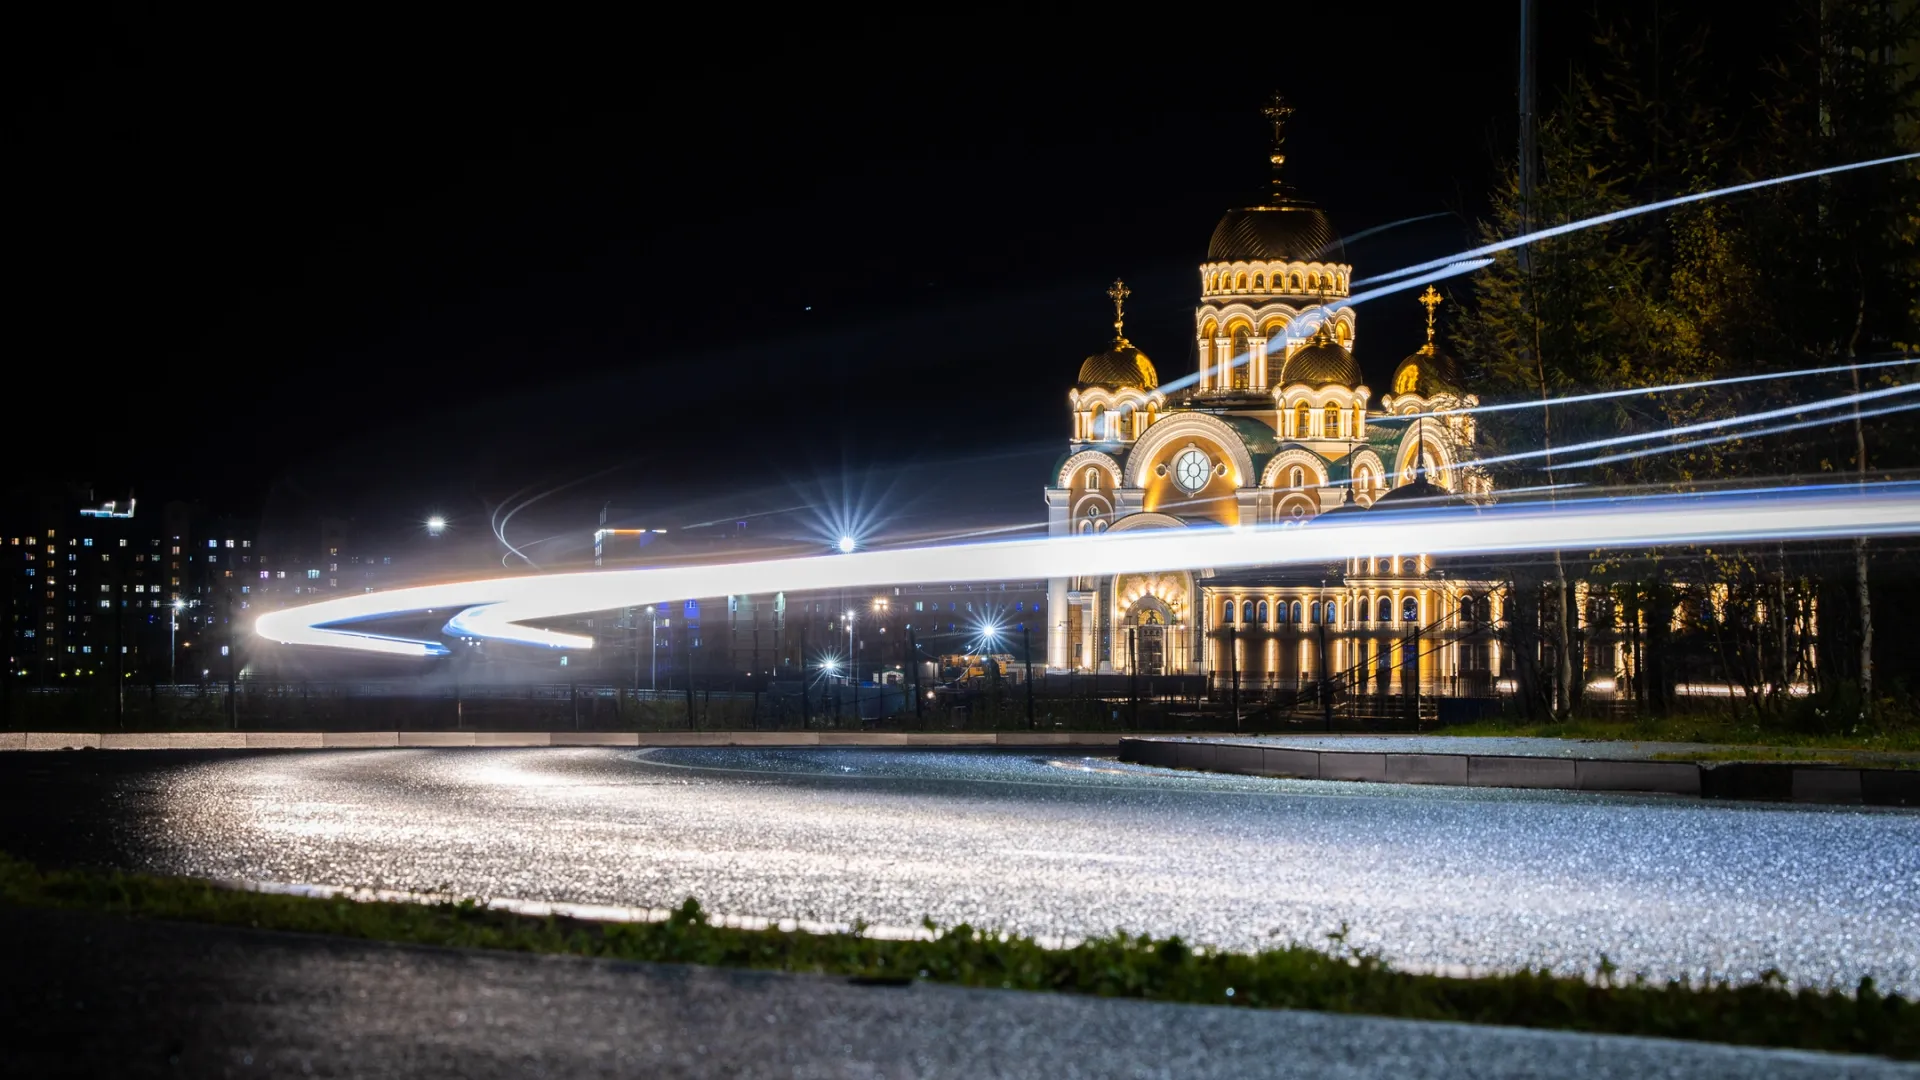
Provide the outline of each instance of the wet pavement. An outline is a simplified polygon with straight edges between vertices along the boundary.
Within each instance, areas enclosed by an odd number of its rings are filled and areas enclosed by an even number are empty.
[[[0,1075],[162,1077],[645,1077],[1184,1078],[1246,1077],[1430,1080],[1442,1077],[1554,1077],[1569,1080],[1716,1080],[1762,1076],[1790,1080],[1875,1080],[1920,1074],[1913,1065],[1869,1059],[1641,1039],[1283,1011],[1194,1006],[916,984],[880,987],[823,977],[408,947],[218,927],[131,923],[101,916],[0,911],[0,932],[13,944],[0,971]]]
[[[1352,943],[1406,967],[1446,970],[1539,967],[1590,973],[1604,955],[1631,974],[1752,979],[1774,967],[1799,984],[1852,986],[1863,974],[1909,995],[1920,989],[1920,814],[1904,811],[1699,803],[1693,800],[1224,777],[1136,768],[1099,759],[963,752],[713,749],[669,750],[428,750],[0,755],[0,848],[38,859],[87,861],[192,875],[642,907],[669,907],[691,895],[719,914],[912,927],[924,917],[1068,938],[1120,928],[1237,949],[1320,937],[1346,923]]]

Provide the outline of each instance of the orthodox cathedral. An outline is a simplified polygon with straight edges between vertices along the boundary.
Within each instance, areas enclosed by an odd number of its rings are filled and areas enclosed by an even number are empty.
[[[1458,368],[1433,342],[1438,292],[1426,289],[1427,343],[1399,363],[1377,396],[1354,359],[1358,336],[1344,245],[1323,212],[1295,194],[1281,178],[1283,125],[1290,110],[1277,99],[1266,111],[1274,125],[1272,190],[1263,205],[1228,210],[1215,227],[1198,274],[1197,371],[1164,384],[1153,362],[1124,335],[1125,285],[1113,283],[1114,338],[1105,350],[1085,358],[1068,398],[1072,438],[1045,491],[1051,535],[1127,530],[1310,523],[1322,514],[1363,514],[1375,506],[1488,502],[1491,480],[1474,463],[1476,397],[1462,386]],[[1486,629],[1499,618],[1500,597],[1490,583],[1450,578],[1426,554],[1409,553],[1355,555],[1340,565],[1060,578],[1048,582],[1048,668],[1057,671],[1208,674],[1254,688],[1287,686],[1337,673],[1387,692],[1414,678],[1439,693],[1499,670],[1498,646]]]

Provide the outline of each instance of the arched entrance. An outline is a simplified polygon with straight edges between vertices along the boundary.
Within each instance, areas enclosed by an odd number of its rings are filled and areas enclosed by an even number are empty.
[[[1147,595],[1137,600],[1128,612],[1127,622],[1134,637],[1133,647],[1139,675],[1154,676],[1167,674],[1169,669],[1169,634],[1174,621],[1173,614],[1169,606],[1155,596]]]

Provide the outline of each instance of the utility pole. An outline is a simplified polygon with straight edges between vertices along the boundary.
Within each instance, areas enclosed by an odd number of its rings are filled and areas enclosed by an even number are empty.
[[[1024,657],[1026,692],[1026,716],[1030,730],[1036,728],[1034,713],[1033,688],[1030,643],[1030,633],[1027,627],[1022,623],[1023,651]]]
[[[1532,0],[1520,0],[1518,180],[1520,204],[1520,230],[1523,235],[1532,232],[1537,219],[1536,204],[1538,158],[1535,108],[1536,84],[1534,61],[1535,11]],[[1557,549],[1553,552],[1556,662],[1554,716],[1565,717],[1573,704],[1571,640],[1567,607],[1567,583],[1563,553]],[[1552,455],[1551,413],[1542,346],[1533,261],[1527,244],[1519,247],[1519,264],[1528,281],[1526,305],[1531,315],[1533,357],[1542,403],[1544,466],[1550,503],[1557,502],[1553,487],[1555,483]]]

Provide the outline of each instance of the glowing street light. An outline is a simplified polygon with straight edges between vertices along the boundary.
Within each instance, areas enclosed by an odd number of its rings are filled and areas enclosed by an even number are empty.
[[[439,515],[433,515],[426,520],[426,527],[430,535],[438,536],[443,533],[447,525],[446,519]]]
[[[169,686],[177,683],[177,653],[176,640],[179,614],[185,607],[184,599],[176,598],[172,601],[170,616],[169,637],[170,649]]]

